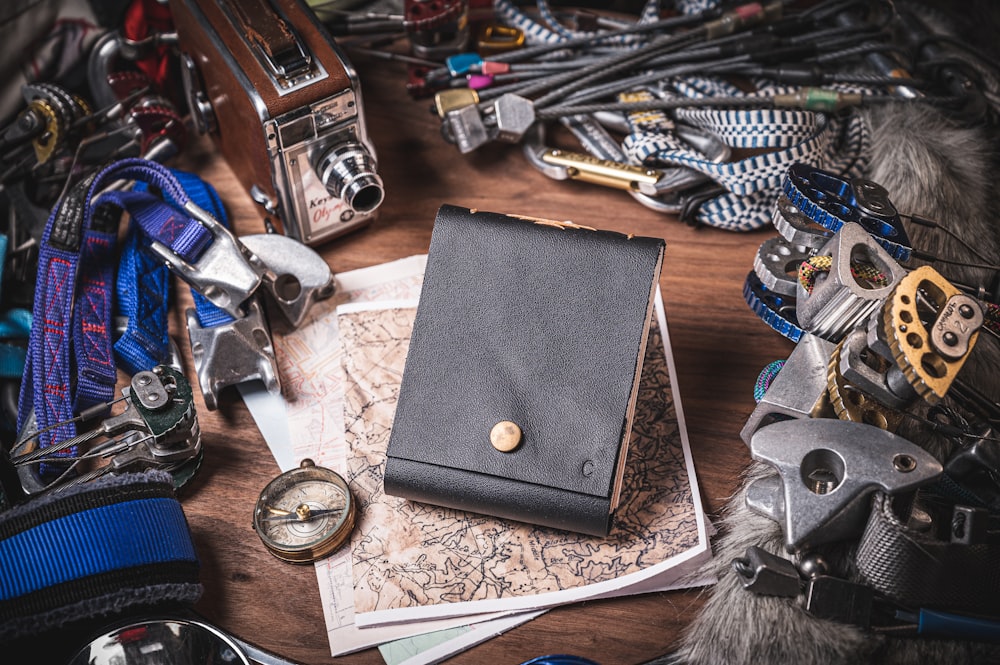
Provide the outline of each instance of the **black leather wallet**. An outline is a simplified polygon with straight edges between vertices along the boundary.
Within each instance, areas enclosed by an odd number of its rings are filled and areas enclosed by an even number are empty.
[[[639,378],[664,248],[663,240],[590,229],[576,225],[445,206],[438,211],[388,448],[384,482],[385,493],[422,502],[595,535],[608,535],[619,496]]]

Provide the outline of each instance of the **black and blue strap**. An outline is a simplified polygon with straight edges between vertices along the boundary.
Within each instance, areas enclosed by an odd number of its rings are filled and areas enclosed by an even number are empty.
[[[184,512],[174,495],[172,477],[164,471],[150,472],[105,476],[91,483],[67,487],[61,491],[44,494],[0,514],[0,643],[46,632],[72,623],[133,610],[146,610],[193,605],[203,592],[198,580],[199,564]]]

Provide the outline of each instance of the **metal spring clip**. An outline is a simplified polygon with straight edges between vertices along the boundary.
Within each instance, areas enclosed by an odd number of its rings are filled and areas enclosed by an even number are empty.
[[[103,419],[90,429],[41,449],[37,443],[38,430],[26,434],[12,449],[11,458],[24,494],[30,495],[68,485],[87,482],[105,474],[156,468],[171,472],[178,486],[190,479],[200,464],[202,452],[200,429],[189,383],[179,371],[166,365],[159,365],[151,370],[139,372],[133,376],[129,387],[124,388],[120,400],[127,406],[123,412]],[[70,462],[55,481],[47,481],[38,473],[38,464],[50,461],[53,465]],[[90,450],[72,457],[57,457],[57,453],[90,443]],[[106,463],[74,476],[81,463],[102,461]],[[109,403],[88,410],[87,414],[108,409]],[[31,419],[26,426],[33,429],[35,423]]]

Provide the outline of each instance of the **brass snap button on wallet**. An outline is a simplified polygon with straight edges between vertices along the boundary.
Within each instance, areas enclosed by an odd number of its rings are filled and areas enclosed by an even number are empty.
[[[522,432],[520,428],[516,423],[509,421],[500,421],[490,430],[490,439],[491,443],[495,449],[501,452],[511,452],[518,448],[522,439]]]

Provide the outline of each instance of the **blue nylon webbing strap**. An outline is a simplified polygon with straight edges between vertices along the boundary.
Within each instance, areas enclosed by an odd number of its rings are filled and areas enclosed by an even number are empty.
[[[148,244],[141,238],[138,229],[133,224],[123,247],[117,283],[117,290],[119,314],[127,318],[126,328],[115,344],[115,351],[121,364],[133,373],[167,360],[170,354],[167,327],[167,310],[169,290],[169,270],[147,250]],[[224,206],[215,189],[196,175],[178,170],[171,170],[172,175],[190,200],[226,226],[227,222]],[[192,288],[192,294],[201,325],[209,327],[231,322],[233,318]],[[142,193],[148,190],[146,183],[137,182],[132,193]]]
[[[132,218],[148,237],[161,243],[188,263],[195,263],[214,238],[209,230],[193,219],[183,210],[147,192],[135,191],[111,191],[100,195],[94,205],[114,204],[130,213]]]
[[[108,253],[114,251],[115,233],[94,222],[100,207],[108,203],[127,209],[147,235],[167,246],[189,262],[194,262],[213,240],[211,231],[182,211],[189,198],[169,170],[149,160],[133,159],[118,161],[74,187],[54,207],[42,236],[33,317],[35,321],[29,341],[19,404],[18,428],[21,432],[33,412],[37,430],[48,429],[39,435],[38,446],[45,447],[76,434],[76,425],[71,421],[78,392],[82,403],[101,400],[99,394],[107,394],[108,384],[113,392],[114,382],[101,372],[112,366],[110,346],[111,276],[106,271]],[[117,192],[98,193],[110,184],[123,179],[145,182],[157,187],[173,205],[145,193]],[[74,306],[79,306],[79,334],[73,335]]]
[[[127,319],[125,330],[114,344],[119,363],[133,373],[167,361],[170,355],[170,340],[167,333],[167,306],[170,284],[170,272],[163,262],[146,250],[147,242],[137,228],[138,221],[130,227],[123,249],[118,272],[117,292],[118,313]],[[171,174],[191,201],[226,226],[226,211],[215,188],[194,174],[174,169]],[[193,288],[191,292],[202,326],[214,326],[230,322],[234,319]],[[132,192],[147,192],[146,182],[137,182]]]
[[[142,472],[107,475],[84,484],[65,486],[60,491],[39,494],[0,513],[0,642],[5,645],[18,641],[56,638],[66,634],[56,631],[97,619],[107,621],[111,616],[193,605],[203,592],[198,579],[200,566],[185,516],[173,488],[173,478],[165,471],[151,470]]]
[[[188,172],[174,169],[171,172],[191,201],[214,217],[224,226],[228,227],[228,220],[224,206],[217,192],[213,186],[196,175]],[[233,317],[213,304],[196,290],[192,289],[191,292],[200,324],[204,327],[212,327],[232,322]],[[140,187],[136,187],[136,191],[141,191]]]
[[[170,271],[163,262],[144,249],[140,230],[134,225],[130,225],[130,230],[123,244],[116,285],[116,300],[117,314],[127,318],[125,329],[114,344],[114,350],[119,364],[132,374],[145,370],[168,361],[170,352],[167,320]]]
[[[107,185],[116,180],[125,179],[148,183],[157,187],[163,192],[164,197],[182,207],[188,202],[188,198],[180,185],[173,176],[169,169],[155,162],[138,158],[132,158],[118,161],[104,168],[96,177],[87,194],[87,200],[92,201]]]
[[[5,563],[0,569],[0,601],[16,598],[57,584],[124,568],[175,561],[198,561],[180,504],[173,498],[150,498],[130,501],[90,509],[49,521],[0,541],[0,557]],[[40,551],[59,552],[59,560],[39,563],[37,556]]]

